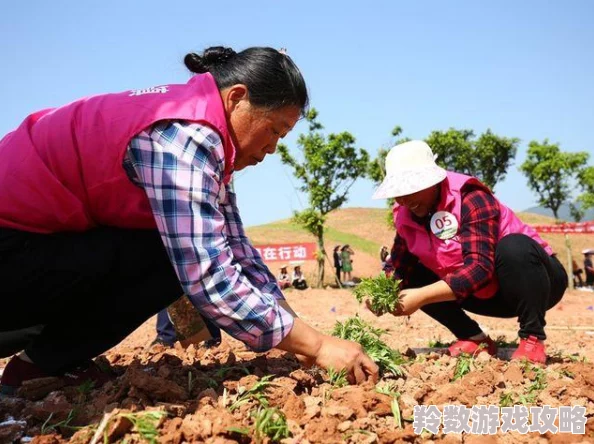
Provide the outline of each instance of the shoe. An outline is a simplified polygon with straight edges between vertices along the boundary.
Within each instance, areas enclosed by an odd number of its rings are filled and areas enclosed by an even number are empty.
[[[209,349],[217,347],[221,344],[221,338],[212,338],[203,342],[202,345],[204,348]]]
[[[0,383],[0,393],[7,395],[14,395],[24,382],[35,379],[44,378],[54,376],[45,372],[35,364],[24,361],[15,355],[8,363],[3,371]],[[71,386],[77,386],[90,381],[93,388],[97,388],[114,378],[111,374],[104,371],[92,360],[57,377],[66,385]]]
[[[495,357],[497,353],[497,346],[488,335],[486,338],[478,340],[466,339],[459,339],[448,348],[450,356],[456,357],[464,353],[472,355],[483,352],[486,352]]]
[[[527,338],[521,338],[518,347],[511,357],[512,360],[523,360],[525,359],[533,363],[538,363],[542,364],[546,363],[546,359],[545,344],[536,337],[534,336],[530,336]]]
[[[161,345],[166,348],[170,348],[174,346],[174,342],[167,341],[165,340],[160,337],[156,337],[151,343],[149,346],[149,348],[153,346],[154,345]]]

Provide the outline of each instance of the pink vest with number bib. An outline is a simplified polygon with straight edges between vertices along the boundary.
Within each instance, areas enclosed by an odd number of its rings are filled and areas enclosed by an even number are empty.
[[[164,85],[146,89],[87,97],[58,108],[45,110],[29,115],[18,128],[0,140],[0,227],[43,233],[66,231],[84,231],[100,225],[128,228],[154,228],[155,223],[148,199],[143,189],[133,184],[129,179],[122,165],[129,141],[137,134],[161,120],[180,120],[204,123],[217,131],[223,142],[225,154],[225,173],[220,182],[228,182],[232,171],[235,151],[228,131],[224,107],[216,84],[210,73],[192,76],[187,84]]]
[[[394,210],[395,225],[397,232],[405,241],[408,249],[427,268],[443,279],[446,275],[454,272],[464,266],[460,236],[459,223],[461,215],[462,198],[461,189],[467,184],[478,186],[490,193],[490,190],[477,179],[463,174],[448,172],[446,178],[441,185],[441,195],[436,211],[431,218],[430,231],[413,220],[411,212],[404,206],[395,205]],[[550,256],[553,252],[547,243],[539,237],[535,230],[522,222],[517,217],[509,208],[497,201],[500,211],[500,219],[498,240],[509,234],[518,233],[523,234],[533,239],[541,245]],[[474,296],[485,299],[491,297],[498,291],[498,283],[495,277],[487,285],[476,292]]]

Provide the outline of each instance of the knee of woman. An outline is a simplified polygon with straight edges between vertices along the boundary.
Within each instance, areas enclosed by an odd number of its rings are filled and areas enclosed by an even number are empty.
[[[527,235],[514,233],[506,236],[499,240],[496,247],[495,255],[498,260],[511,261],[516,261],[520,263],[524,262],[529,254],[532,250],[532,241]]]

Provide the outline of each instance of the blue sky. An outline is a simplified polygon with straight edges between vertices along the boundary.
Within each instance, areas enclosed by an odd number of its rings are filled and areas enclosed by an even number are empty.
[[[286,47],[307,80],[312,102],[327,132],[351,131],[360,146],[375,155],[378,148],[391,142],[390,132],[395,125],[403,126],[405,137],[424,138],[433,130],[452,127],[473,129],[478,135],[489,127],[497,134],[522,139],[515,163],[504,182],[495,187],[497,196],[512,209],[521,210],[534,205],[537,200],[516,168],[524,159],[528,141],[548,138],[566,151],[588,151],[591,155],[590,164],[594,164],[594,26],[594,1],[432,1],[334,2],[224,1],[212,2],[182,1],[173,2],[106,0],[100,2],[34,1],[3,4],[0,16],[0,136],[13,129],[27,114],[41,108],[57,106],[86,95],[187,81],[189,75],[181,61],[186,53],[221,44],[238,50],[250,46]],[[298,183],[276,155],[259,166],[239,173],[235,181],[245,225],[255,225],[283,218],[307,205],[307,198],[296,191]],[[347,206],[384,207],[384,201],[371,201],[373,183],[360,179],[353,188]],[[298,155],[295,139],[307,127],[301,122],[284,142]]]

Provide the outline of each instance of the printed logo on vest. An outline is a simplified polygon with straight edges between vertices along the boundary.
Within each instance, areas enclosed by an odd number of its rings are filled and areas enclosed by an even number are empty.
[[[164,85],[162,86],[157,86],[143,89],[131,90],[129,97],[136,96],[138,96],[146,94],[167,93],[168,91],[168,86]]]
[[[459,225],[457,220],[453,214],[446,211],[437,211],[432,217],[430,223],[431,230],[434,235],[441,240],[445,240],[453,238],[456,234],[458,230]]]

